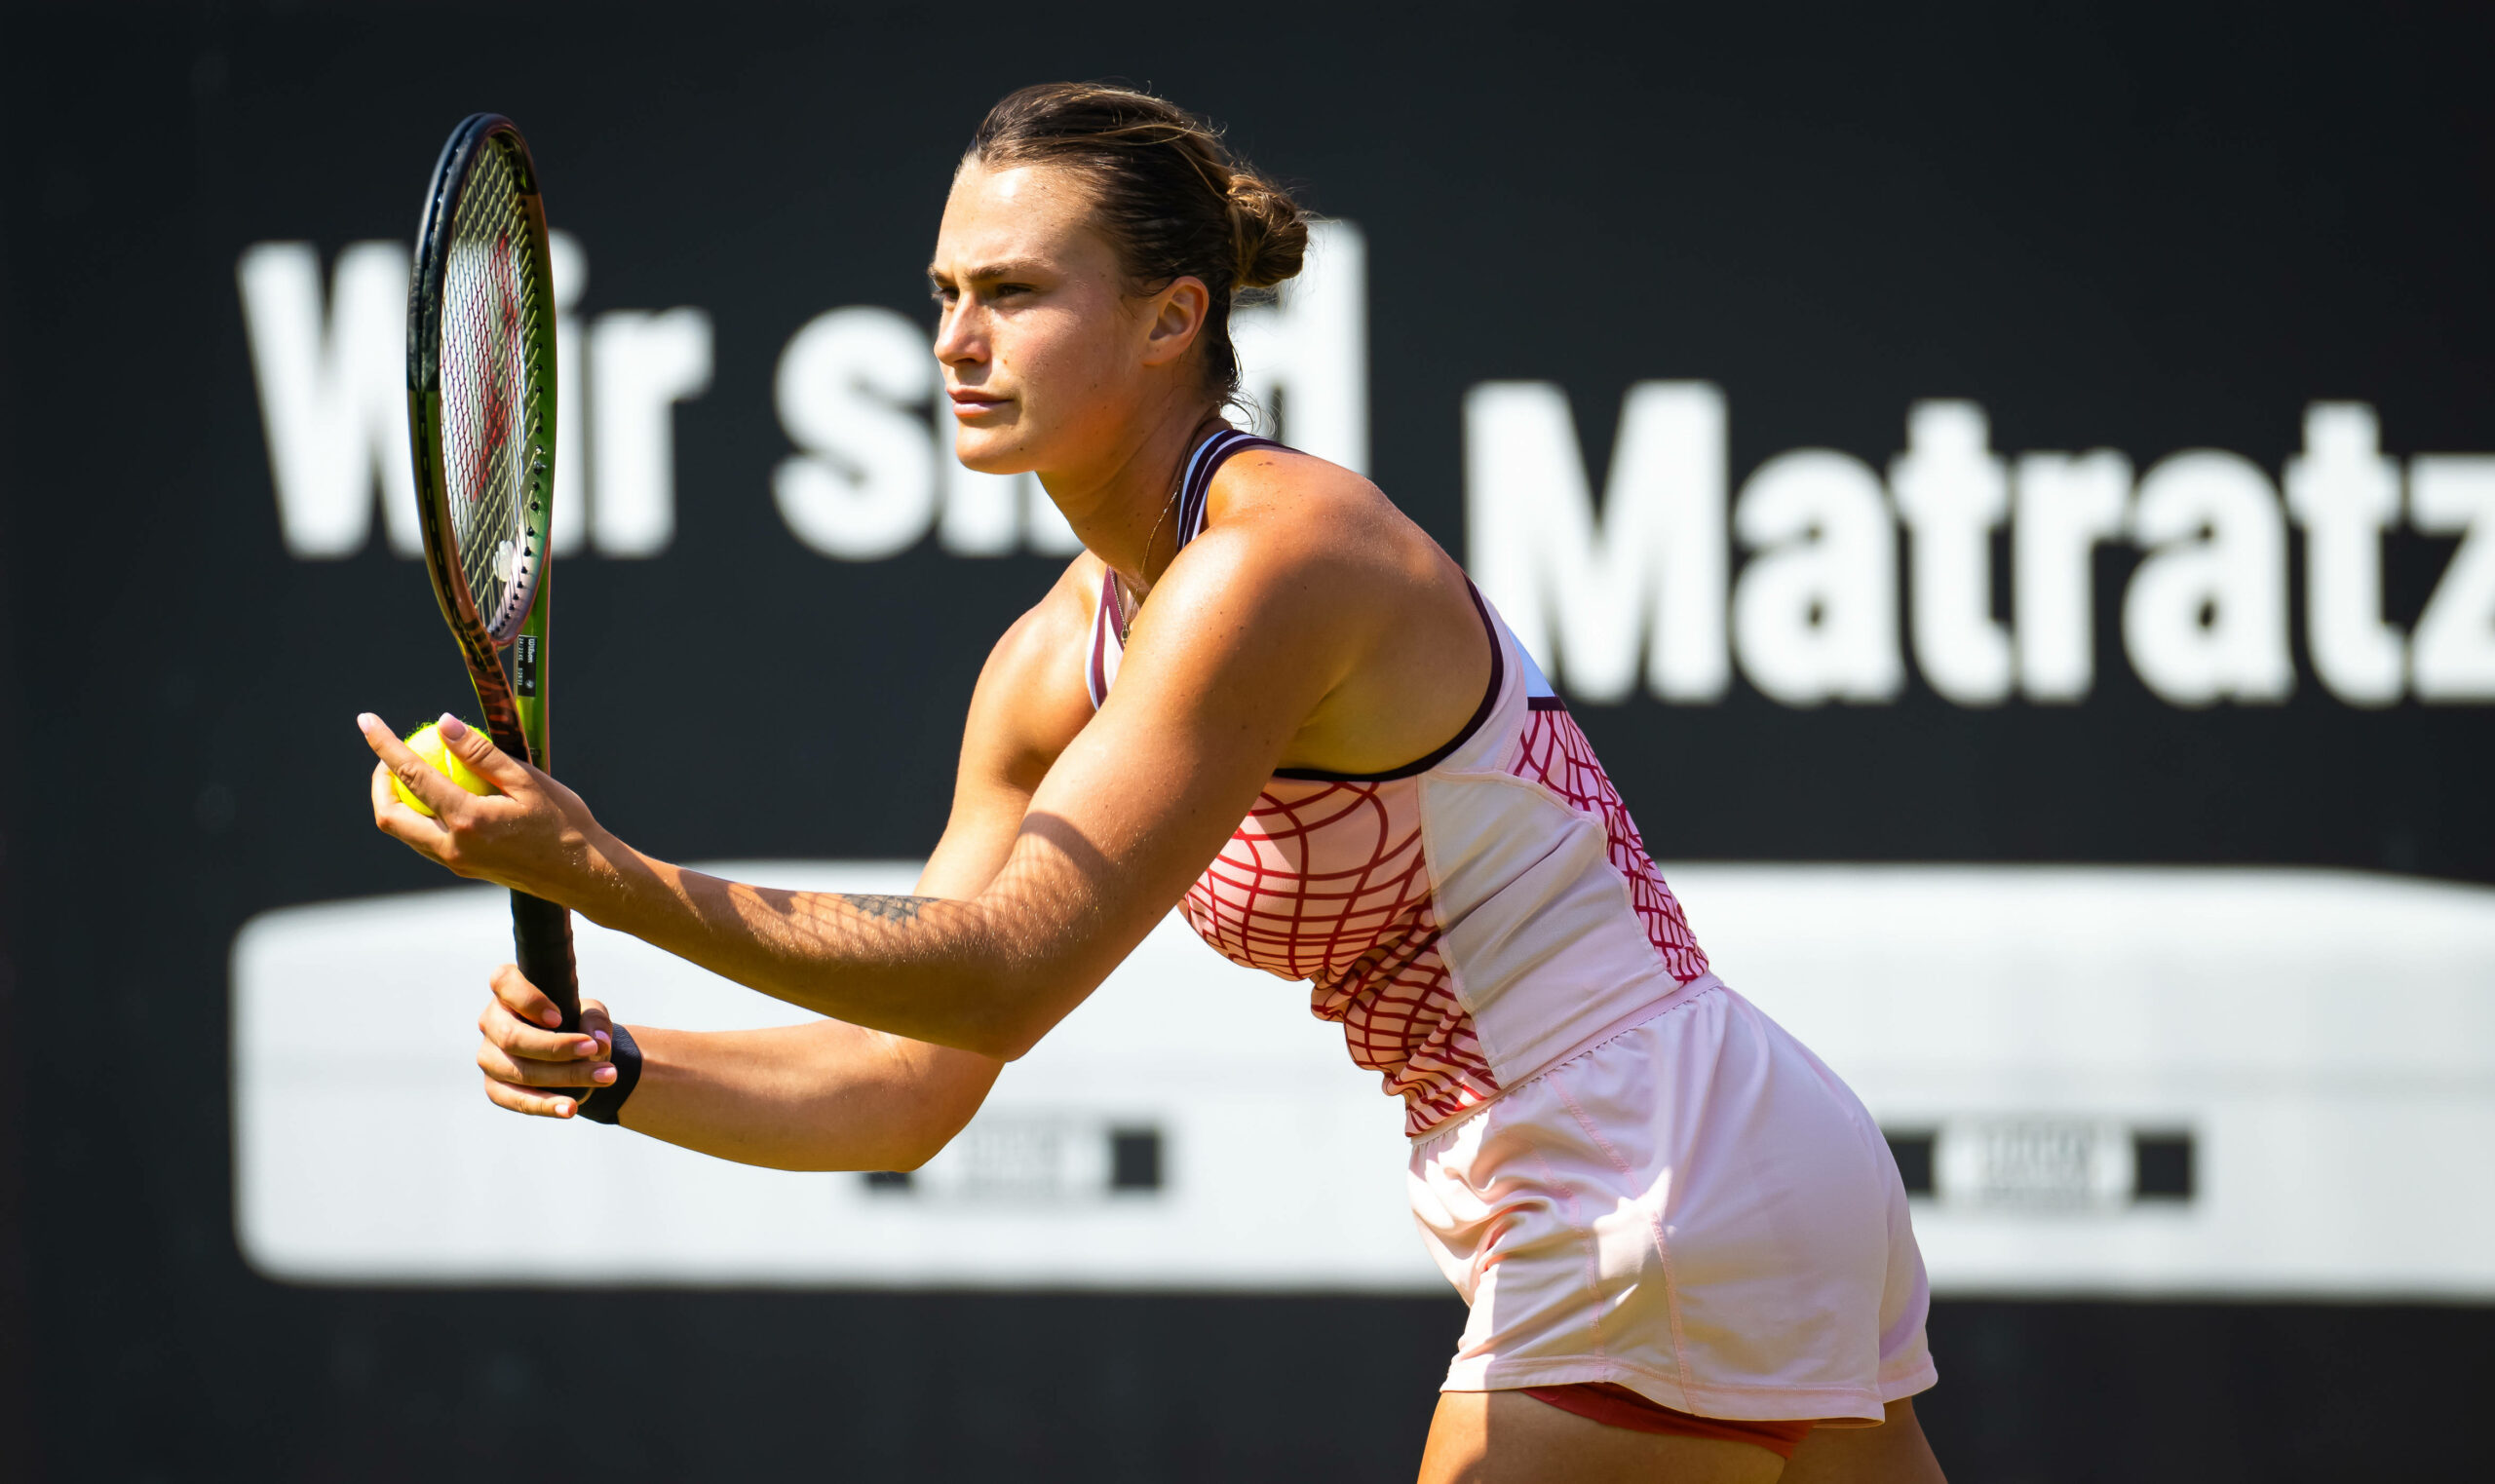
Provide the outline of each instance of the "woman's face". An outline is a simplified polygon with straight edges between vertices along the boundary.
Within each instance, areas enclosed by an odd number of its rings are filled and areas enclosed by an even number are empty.
[[[1206,293],[1200,281],[1186,277],[1149,296],[1132,295],[1110,244],[1090,226],[1090,191],[1072,171],[1044,165],[990,170],[974,161],[964,164],[952,184],[929,274],[940,309],[935,343],[956,430],[955,450],[965,466],[992,474],[1083,469],[1120,454],[1125,433],[1188,373],[1181,361],[1202,323]]]

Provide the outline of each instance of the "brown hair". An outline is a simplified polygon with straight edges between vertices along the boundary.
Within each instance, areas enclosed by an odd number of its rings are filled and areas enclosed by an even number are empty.
[[[1094,222],[1115,249],[1130,280],[1148,294],[1186,275],[1203,281],[1211,299],[1201,338],[1208,390],[1224,397],[1236,396],[1240,371],[1229,332],[1231,307],[1239,292],[1271,287],[1300,272],[1308,236],[1306,215],[1289,195],[1230,151],[1210,123],[1169,101],[1141,91],[1098,83],[1052,83],[1023,88],[997,103],[979,127],[966,158],[991,168],[1049,163],[1078,171],[1093,190]]]

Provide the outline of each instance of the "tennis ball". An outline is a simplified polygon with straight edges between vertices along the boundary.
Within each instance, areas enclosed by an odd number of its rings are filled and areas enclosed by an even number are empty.
[[[454,782],[473,795],[498,794],[498,789],[469,769],[462,759],[448,751],[437,724],[429,724],[404,738],[405,744],[438,772],[443,773]],[[392,791],[401,800],[427,818],[436,818],[436,812],[409,790],[394,774],[391,779]]]

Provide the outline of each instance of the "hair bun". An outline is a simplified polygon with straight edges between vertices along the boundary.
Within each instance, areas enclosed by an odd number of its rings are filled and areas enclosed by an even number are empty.
[[[1235,250],[1235,288],[1251,289],[1270,287],[1297,275],[1302,270],[1308,238],[1307,216],[1289,195],[1250,171],[1234,171],[1225,193]]]
[[[1286,191],[1234,154],[1211,123],[1147,92],[1102,83],[1052,83],[1023,88],[999,101],[979,127],[965,160],[992,170],[1043,164],[1077,171],[1091,193],[1090,221],[1114,248],[1131,293],[1154,294],[1181,277],[1195,277],[1211,292],[1200,343],[1205,391],[1218,398],[1234,397],[1239,390],[1239,363],[1229,331],[1231,311],[1245,293],[1268,289],[1301,272],[1308,240],[1308,218]]]

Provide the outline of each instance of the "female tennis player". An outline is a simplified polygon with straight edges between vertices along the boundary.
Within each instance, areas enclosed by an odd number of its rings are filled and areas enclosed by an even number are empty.
[[[1872,1120],[1813,1055],[1715,976],[1579,728],[1460,568],[1364,478],[1230,427],[1233,296],[1295,274],[1307,235],[1300,210],[1193,116],[1148,94],[1056,84],[1015,93],[988,114],[953,179],[929,274],[940,305],[936,342],[963,463],[995,474],[1034,470],[1087,549],[992,650],[972,699],[950,818],[913,895],[840,895],[748,887],[652,859],[603,829],[578,795],[445,717],[449,744],[501,794],[469,796],[365,715],[377,826],[450,869],[544,896],[826,1019],[777,1030],[710,1034],[617,1023],[592,1003],[581,1033],[558,1033],[552,1004],[507,966],[480,1021],[486,1096],[520,1114],[596,1117],[716,1157],[797,1170],[914,1168],[964,1127],[998,1074],[1077,1006],[1174,905],[1228,958],[1312,984],[1312,1007],[1408,1107],[1411,1202],[1426,1243],[1473,1308],[1425,1445],[1423,1481],[1931,1481],[1940,1477],[1907,1399],[1936,1380],[1924,1338],[1927,1292],[1899,1176]],[[428,818],[393,798],[393,774],[436,812]]]

